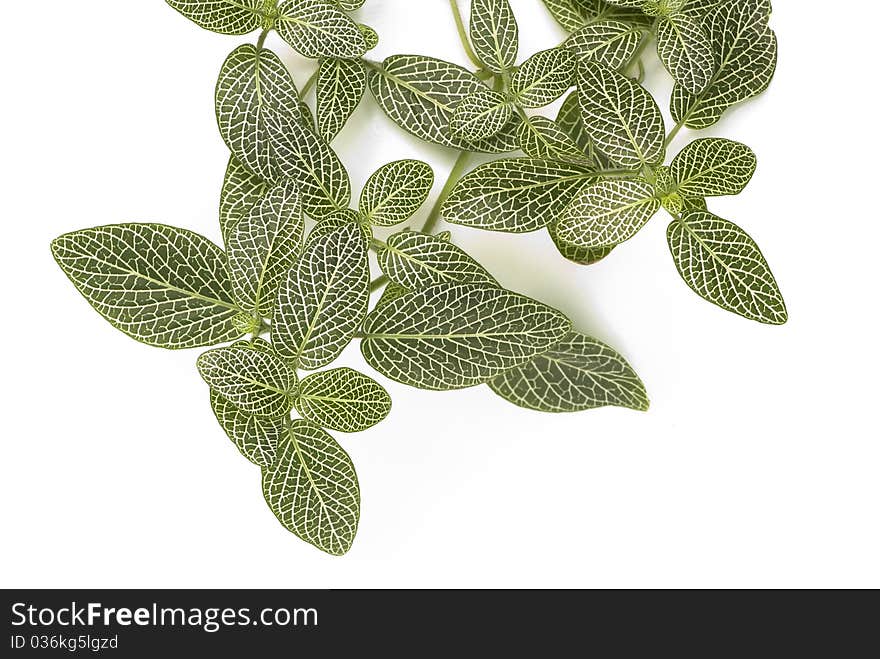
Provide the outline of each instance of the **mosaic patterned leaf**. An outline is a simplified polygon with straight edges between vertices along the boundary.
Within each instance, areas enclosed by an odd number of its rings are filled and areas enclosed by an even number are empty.
[[[608,68],[614,70],[619,70],[631,60],[643,39],[646,32],[640,27],[618,21],[601,21],[583,27],[566,40],[563,46],[574,54],[579,61],[594,61],[602,63]]]
[[[300,383],[299,394],[295,404],[298,411],[306,419],[322,427],[347,433],[362,432],[384,420],[390,412],[392,403],[391,398],[384,388],[372,379],[350,368],[338,368],[309,375]]]
[[[594,160],[583,152],[577,143],[552,120],[538,116],[528,118],[521,126],[519,133],[520,147],[528,158],[567,162],[589,171],[596,168]]]
[[[397,298],[368,316],[364,326],[365,337],[361,345],[362,353],[369,364],[385,376],[411,386],[433,390],[459,389],[480,384],[511,368],[521,365],[559,342],[571,329],[571,322],[557,311],[536,301],[499,288],[473,284],[441,284]]]
[[[365,221],[375,226],[392,226],[405,221],[414,215],[425,202],[433,186],[435,176],[429,164],[416,160],[399,160],[385,165],[370,176],[361,193],[359,209]]]
[[[98,227],[65,234],[52,242],[53,255],[61,268],[96,311],[117,328],[134,339],[153,346],[175,349],[209,346],[235,339],[243,334],[237,322],[242,315],[232,300],[225,255],[221,249],[205,238],[188,230],[157,224],[122,224]]]
[[[230,229],[234,227],[245,213],[264,197],[270,186],[260,178],[250,173],[234,156],[230,156],[221,192],[219,213],[221,230],[224,237],[228,236]]]
[[[526,108],[538,108],[547,106],[558,99],[575,84],[575,75],[577,68],[577,60],[570,50],[563,48],[556,48],[538,52],[529,58],[516,70],[511,80],[511,91],[517,103]]]
[[[689,93],[696,94],[703,92],[710,82],[715,71],[715,59],[711,42],[698,21],[683,14],[673,14],[660,19],[657,31],[657,49],[660,60],[678,84]]]
[[[237,347],[216,348],[202,354],[197,363],[199,373],[211,389],[245,413],[272,418],[279,418],[289,413],[293,404],[291,392],[296,383],[296,376],[282,359],[274,355],[255,350],[245,350]]]
[[[355,22],[336,6],[327,0],[288,0],[278,6],[275,28],[280,36],[293,48],[305,57],[316,59],[323,57],[342,59],[352,59],[362,57],[367,52],[367,44],[363,34]]]
[[[463,99],[454,110],[450,123],[450,132],[454,137],[464,139],[472,142],[489,138],[501,132],[510,121],[513,115],[513,107],[502,94],[488,89],[483,89]]]
[[[319,134],[329,143],[335,138],[347,122],[361,101],[367,87],[367,73],[363,63],[357,60],[322,59],[319,66],[316,90],[317,102],[317,125]]]
[[[491,71],[498,74],[510,69],[516,62],[519,44],[517,22],[508,0],[471,0],[470,36],[474,51],[481,62]]]
[[[284,432],[284,418],[260,417],[243,411],[212,389],[210,396],[211,407],[221,427],[245,458],[260,467],[267,467],[274,462],[278,443]]]
[[[262,11],[265,0],[166,0],[169,5],[201,27],[214,32],[230,35],[242,35],[247,34],[261,27],[264,19]]]
[[[749,183],[757,167],[757,161],[754,152],[746,145],[726,139],[714,138],[693,141],[677,155],[670,166],[670,173],[676,183],[678,191],[686,195],[700,197],[707,197],[739,194]]]

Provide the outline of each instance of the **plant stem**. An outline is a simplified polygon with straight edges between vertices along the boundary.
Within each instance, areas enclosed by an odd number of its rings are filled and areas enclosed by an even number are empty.
[[[454,187],[463,174],[465,169],[468,165],[470,152],[462,151],[455,162],[447,180],[424,225],[421,230],[424,233],[431,233],[434,229],[439,221],[443,204],[451,193]]]
[[[261,33],[258,39],[256,46],[257,51],[261,50],[263,47],[270,30],[264,29]]]
[[[672,142],[684,126],[686,122],[689,118],[689,114],[686,114],[675,126],[670,132],[667,137],[664,143],[664,148],[667,148]]]
[[[300,95],[304,99],[314,85],[317,79],[319,73],[319,69],[316,69],[309,78],[304,85],[301,90]]]
[[[482,69],[483,65],[472,49],[464,22],[458,5],[457,0],[449,0],[450,5],[461,42],[466,54],[470,60],[478,69]]]
[[[370,293],[374,293],[387,283],[389,280],[387,276],[383,274],[379,277],[371,282],[369,290],[370,290]]]

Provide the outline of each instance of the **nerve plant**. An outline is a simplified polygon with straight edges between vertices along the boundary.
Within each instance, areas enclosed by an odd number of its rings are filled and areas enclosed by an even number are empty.
[[[750,319],[780,325],[788,316],[777,285],[755,242],[739,227],[708,212],[706,198],[740,193],[755,172],[756,158],[746,145],[714,138],[694,140],[667,163],[667,148],[682,128],[710,128],[730,107],[766,90],[776,67],[776,38],[769,26],[769,0],[543,0],[569,36],[560,46],[519,59],[518,24],[508,0],[472,0],[469,32],[455,0],[449,3],[473,71],[426,55],[394,55],[379,63],[366,57],[379,36],[350,17],[364,0],[166,0],[174,9],[204,28],[233,36],[260,30],[257,43],[238,46],[222,65],[215,92],[218,128],[231,153],[219,203],[224,249],[192,231],[158,224],[119,224],[72,232],[53,241],[52,250],[61,268],[95,309],[120,330],[143,343],[171,349],[217,346],[198,357],[198,370],[210,388],[210,402],[221,426],[243,455],[262,469],[262,487],[268,505],[287,529],[326,552],[340,556],[350,549],[359,521],[360,493],[353,462],[328,431],[360,432],[382,421],[391,409],[391,397],[379,383],[352,368],[328,368],[352,340],[359,338],[364,361],[389,379],[423,389],[446,390],[484,385],[518,406],[546,412],[572,412],[610,405],[645,410],[649,404],[643,385],[629,364],[612,348],[573,329],[563,312],[508,290],[436,226],[439,221],[493,231],[528,232],[547,228],[562,256],[582,264],[596,263],[635,235],[662,207],[672,216],[667,242],[685,283],[707,300]],[[380,240],[373,230],[407,223],[427,200],[434,181],[430,166],[412,159],[389,163],[371,176],[354,205],[347,171],[330,145],[368,90],[388,117],[415,136],[462,152],[425,225],[417,231],[408,228]],[[675,81],[670,108],[676,125],[667,133],[659,106],[643,85],[643,56],[651,44]],[[264,45],[272,30],[298,52],[318,64],[300,93],[280,58]],[[464,175],[471,153],[525,155],[491,161]],[[572,90],[555,119],[537,114]],[[375,251],[382,274],[371,281],[370,250]],[[302,100],[315,88],[315,112]],[[385,289],[370,311],[371,293]]]

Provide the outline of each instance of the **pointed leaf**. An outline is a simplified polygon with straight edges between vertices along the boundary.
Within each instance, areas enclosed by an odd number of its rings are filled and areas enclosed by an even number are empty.
[[[166,0],[169,5],[201,27],[214,32],[230,35],[244,35],[262,27],[264,19],[262,11],[264,4],[264,0]]]
[[[786,307],[777,283],[757,244],[744,231],[734,224],[709,213],[696,211],[688,213],[670,225],[667,234],[669,244],[676,266],[685,282],[699,295],[710,302],[746,318],[773,325],[784,324],[788,318]]]
[[[243,349],[236,347],[228,347],[211,350],[201,355],[197,363],[200,375],[211,388],[243,412],[265,417],[278,418],[287,414],[292,408],[291,390],[295,385],[295,373],[277,356],[259,351]]]
[[[367,82],[367,73],[363,63],[357,60],[321,59],[316,86],[317,108],[317,124],[319,133],[329,143],[336,137],[358,106],[366,90]]]
[[[557,223],[552,223],[548,225],[548,231],[557,249],[564,258],[577,264],[586,266],[593,265],[606,258],[613,251],[616,246],[608,246],[596,248],[590,247],[583,247],[566,242],[559,237],[557,230]]]
[[[508,0],[473,0],[471,4],[470,33],[474,51],[481,62],[491,71],[498,74],[510,69],[516,62],[519,44],[517,22]]]
[[[272,51],[265,49],[258,50],[252,45],[246,44],[237,48],[228,56],[221,69],[216,88],[216,108],[218,125],[221,135],[236,159],[252,173],[266,181],[274,182],[282,178],[268,134],[271,130],[266,124],[266,116],[272,112],[290,116],[295,121],[301,121],[300,102],[292,77],[282,62]]]
[[[588,170],[595,169],[595,163],[592,158],[585,154],[574,140],[553,121],[544,117],[536,116],[522,122],[519,133],[520,146],[527,157],[552,161],[560,161],[573,164]]]
[[[543,412],[556,413],[577,412],[607,406],[617,406],[642,411],[648,410],[649,401],[643,384],[628,362],[610,346],[580,333],[572,332],[561,342],[524,365],[503,373],[488,383],[495,393],[518,406]]]
[[[665,128],[661,112],[652,96],[642,87],[630,79],[595,62],[586,62],[581,65],[578,85],[583,124],[587,133],[600,150],[621,166],[630,169],[638,169],[647,164],[656,164],[662,162],[665,151]]]
[[[225,238],[245,213],[249,212],[252,207],[264,197],[270,186],[260,178],[250,173],[234,156],[230,156],[221,192],[220,207],[220,224],[222,234]]]
[[[361,193],[359,208],[365,221],[375,226],[391,226],[405,221],[414,215],[426,200],[433,186],[435,176],[429,164],[416,160],[399,160],[385,165],[370,176]]]
[[[601,248],[620,244],[633,237],[653,216],[661,208],[661,202],[655,195],[653,187],[644,180],[608,180],[598,182],[584,189],[565,210],[556,227],[557,235],[563,242],[583,248]]]
[[[477,385],[528,361],[561,340],[571,328],[571,322],[557,311],[538,302],[502,289],[474,284],[440,284],[396,299],[371,314],[366,320],[361,350],[367,362],[384,375],[404,384],[425,389],[438,390],[458,389]]]
[[[292,268],[280,289],[273,322],[272,334],[273,342],[279,354],[296,362],[298,369],[315,370],[332,362],[349,343],[366,315],[369,298],[369,284],[370,278],[367,248],[361,229],[357,224],[348,224],[328,235],[317,239],[309,244],[296,266]]]
[[[282,173],[297,183],[305,212],[314,219],[320,219],[336,211],[347,209],[351,196],[350,180],[346,170],[336,153],[325,141],[313,132],[286,115],[272,113],[265,116],[271,145]]]
[[[698,21],[683,14],[673,14],[660,19],[657,31],[657,42],[658,56],[677,83],[690,93],[699,94],[708,86],[715,71],[715,62],[712,44]]]
[[[492,137],[502,131],[511,119],[513,115],[513,108],[503,95],[492,90],[484,89],[473,94],[462,100],[454,110],[450,123],[450,133],[455,137],[473,142]]]
[[[500,134],[487,139],[472,143],[452,135],[449,131],[449,126],[454,110],[463,99],[472,94],[486,89],[485,85],[469,71],[455,64],[432,58],[412,55],[396,55],[387,58],[381,66],[373,66],[370,78],[370,89],[378,104],[390,119],[415,136],[426,141],[461,150],[491,153],[501,153],[517,149],[515,135],[518,125],[514,119]]]
[[[282,281],[299,256],[302,244],[305,224],[298,192],[294,183],[286,182],[274,187],[230,232],[227,249],[233,296],[241,308],[260,316],[271,317],[278,289]]]
[[[521,106],[529,108],[537,108],[547,106],[555,101],[574,85],[577,61],[572,53],[564,48],[556,48],[539,52],[532,56],[517,69],[511,80],[511,92]]]
[[[392,401],[385,389],[372,379],[350,368],[338,368],[332,370],[316,373],[305,378],[300,385],[296,408],[303,417],[322,427],[348,433],[362,432],[384,420],[391,409]]]
[[[263,470],[263,493],[269,507],[286,529],[330,555],[342,556],[350,549],[357,531],[360,509],[360,495],[356,473],[350,457],[330,435],[313,423],[303,420],[293,420],[278,446],[278,456],[274,463]]]
[[[246,459],[261,467],[267,467],[275,460],[277,445],[284,431],[284,419],[263,417],[247,413],[238,408],[214,390],[211,390],[210,397],[211,406],[220,426]]]
[[[619,70],[632,59],[644,37],[645,33],[642,28],[618,21],[609,20],[596,22],[583,27],[564,42],[564,47],[569,50],[581,61],[594,61],[604,64],[608,69]]]
[[[523,158],[492,161],[479,167],[460,180],[442,207],[442,218],[448,222],[481,229],[519,233],[539,230],[557,218],[575,195],[586,183],[596,178],[596,174],[585,171],[581,168],[563,163]]]
[[[496,280],[478,263],[461,249],[440,237],[413,231],[406,231],[390,236],[385,247],[380,249],[377,255],[380,267],[390,280],[410,290],[420,290],[433,285],[446,282],[479,283],[498,286]]]
[[[755,171],[757,162],[754,152],[746,145],[729,140],[717,138],[709,138],[694,141],[683,149],[673,161],[670,167],[670,173],[677,185],[678,191],[686,195],[700,197],[731,195],[739,194],[747,186]]]
[[[106,320],[131,337],[149,345],[174,349],[208,346],[238,338],[243,334],[239,323],[242,315],[231,299],[229,278],[224,251],[205,238],[188,230],[156,224],[122,224],[87,229],[63,235],[52,242],[52,252],[58,264],[86,299]]]
[[[758,95],[767,89],[775,72],[777,60],[777,41],[775,33],[767,26],[770,9],[769,0],[741,0],[720,5],[708,14],[703,24],[709,38],[714,47],[717,70],[707,88],[698,95],[691,94],[679,84],[673,91],[671,106],[673,118],[696,130],[703,129],[715,124],[729,107]]]
[[[322,57],[345,59],[352,59],[360,57],[366,53],[367,46],[364,36],[356,23],[337,7],[327,0],[288,0],[279,4],[275,27],[278,33],[288,44],[305,57],[316,59]]]

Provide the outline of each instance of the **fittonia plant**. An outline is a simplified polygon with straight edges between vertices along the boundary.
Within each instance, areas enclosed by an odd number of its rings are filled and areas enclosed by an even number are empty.
[[[394,55],[376,63],[365,56],[379,41],[375,32],[351,17],[364,0],[168,0],[168,4],[203,28],[234,36],[260,31],[257,43],[237,46],[222,65],[215,92],[218,128],[231,153],[221,193],[220,220],[225,249],[188,230],[157,224],[119,224],[77,231],[57,238],[51,247],[60,266],[94,308],[121,331],[148,345],[172,349],[213,347],[197,359],[219,424],[245,457],[261,468],[264,498],[285,528],[329,554],[344,555],[352,545],[359,521],[360,493],[353,463],[329,432],[360,432],[384,420],[391,408],[391,397],[379,383],[350,368],[329,368],[347,345],[358,338],[366,364],[392,380],[423,389],[446,390],[483,385],[518,406],[545,412],[573,412],[611,405],[646,411],[649,402],[639,376],[614,349],[577,331],[562,312],[504,288],[490,273],[436,228],[441,219],[461,226],[518,233],[547,229],[564,257],[583,264],[594,263],[634,236],[662,207],[672,218],[667,237],[673,260],[686,283],[704,299],[763,324],[782,324],[788,316],[777,285],[757,245],[742,229],[708,211],[705,198],[740,193],[755,172],[755,154],[743,144],[717,138],[696,139],[670,159],[666,150],[682,128],[704,129],[716,123],[727,109],[764,91],[773,77],[777,53],[769,0],[545,0],[546,7],[570,35],[559,47],[520,57],[517,22],[508,0],[472,0],[469,35],[455,0],[449,6],[474,70],[424,55]],[[377,170],[353,204],[349,175],[330,145],[368,90],[388,117],[418,138],[462,152],[424,227],[376,239],[373,228],[399,226],[412,218],[429,196],[434,176],[426,163],[404,159]],[[676,83],[670,106],[676,125],[667,132],[658,104],[642,85],[642,57],[651,43]],[[316,71],[300,92],[278,55],[263,46],[272,29],[300,54],[317,60]],[[471,153],[503,154],[516,151],[525,155],[492,160],[463,176]],[[571,91],[555,120],[535,113]],[[382,274],[371,280],[369,250],[375,251]],[[303,100],[315,88],[315,115]],[[371,311],[369,299],[384,289]]]

